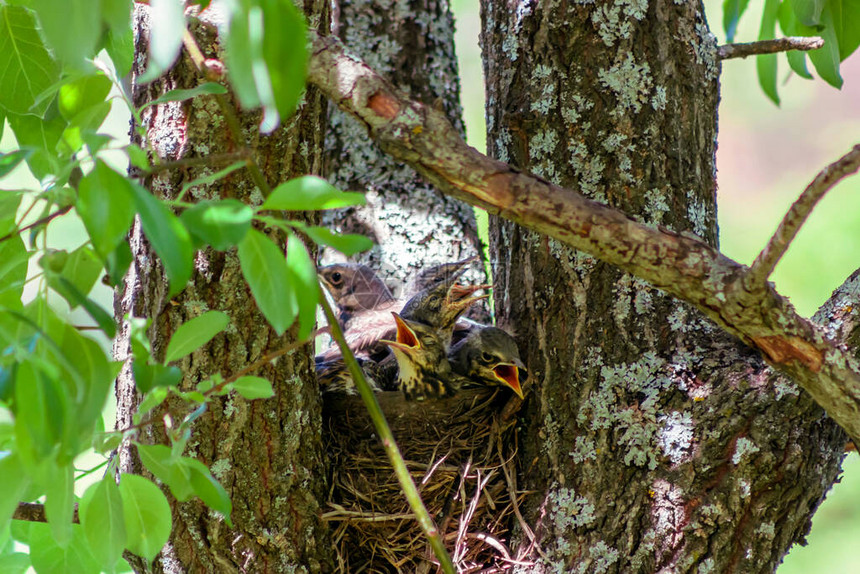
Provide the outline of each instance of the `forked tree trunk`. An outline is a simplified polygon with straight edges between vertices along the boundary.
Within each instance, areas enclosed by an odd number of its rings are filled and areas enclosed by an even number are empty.
[[[341,189],[366,192],[367,206],[325,213],[322,221],[338,230],[365,234],[376,242],[376,247],[356,259],[370,265],[395,286],[412,272],[430,264],[457,260],[481,254],[474,213],[468,205],[441,194],[408,167],[388,157],[368,136],[364,126],[332,105],[326,142],[326,166],[329,179]],[[454,51],[454,20],[447,0],[420,0],[392,8],[392,4],[383,0],[369,2],[344,0],[334,3],[333,31],[359,56],[370,63],[393,83],[417,100],[441,107],[462,134],[463,128],[457,60]],[[476,268],[466,277],[474,282],[484,282],[484,274]],[[325,253],[322,261],[328,263],[340,258],[336,253]]]
[[[233,529],[196,499],[180,504],[168,494],[173,513],[173,531],[168,545],[155,562],[155,572],[316,572],[332,570],[332,555],[327,526],[321,520],[320,501],[324,500],[325,459],[322,452],[320,403],[307,344],[257,372],[274,383],[275,398],[250,402],[231,396],[216,399],[196,422],[185,454],[196,457],[210,467],[233,501]],[[278,338],[259,311],[242,276],[235,250],[221,253],[208,249],[197,254],[193,276],[184,292],[168,300],[165,273],[136,224],[131,235],[134,260],[124,291],[117,295],[117,315],[152,318],[151,337],[154,357],[162,358],[170,336],[180,324],[213,308],[229,314],[232,324],[209,344],[179,362],[183,372],[181,389],[188,390],[217,372],[228,376],[295,339],[292,330]],[[310,88],[297,115],[269,137],[258,135],[259,113],[242,114],[242,127],[270,185],[299,175],[322,172],[322,142],[327,104],[317,91]],[[215,100],[203,97],[186,102],[153,106],[144,115],[144,127],[161,160],[168,161],[234,151],[246,143],[234,141]],[[167,76],[148,86],[134,84],[134,101],[137,107],[171,89],[196,87],[202,80],[184,52],[179,63]],[[195,200],[231,197],[256,205],[263,199],[243,169],[218,183],[189,192]],[[165,198],[175,197],[183,184],[203,175],[199,168],[160,173],[147,182],[155,195]],[[118,428],[129,426],[139,399],[126,365],[118,384]],[[148,38],[148,7],[137,3],[135,18],[136,45],[135,76],[143,71]],[[206,57],[218,58],[216,33],[212,26],[198,26],[193,30]],[[152,414],[155,423],[141,432],[141,442],[167,444],[161,408]],[[327,23],[328,3],[310,0],[305,5],[310,21]],[[121,452],[123,472],[142,472],[135,450],[126,448]],[[125,322],[116,348],[120,357],[128,355],[128,326]],[[174,418],[187,412],[178,401],[168,400],[167,406]],[[146,565],[134,564],[140,572]]]
[[[722,333],[694,310],[619,270],[499,218],[491,219],[491,249],[498,313],[513,323],[535,382],[525,409],[519,457],[522,489],[531,491],[524,508],[525,520],[533,526],[544,555],[534,572],[772,572],[792,543],[803,539],[813,512],[839,473],[845,435],[803,391],[766,367],[758,355]],[[518,2],[514,5],[482,0],[484,64],[488,87],[488,150],[492,156],[621,209],[643,222],[697,235],[716,246],[715,157],[720,68],[714,42],[699,2],[551,3]]]

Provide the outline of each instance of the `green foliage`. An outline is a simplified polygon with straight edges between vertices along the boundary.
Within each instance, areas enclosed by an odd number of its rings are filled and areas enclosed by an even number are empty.
[[[136,217],[169,281],[166,298],[181,293],[193,274],[196,250],[212,250],[235,255],[260,310],[279,335],[295,323],[299,339],[313,332],[319,293],[315,265],[304,239],[352,252],[371,247],[371,241],[286,219],[284,212],[328,209],[364,203],[361,194],[341,192],[314,175],[280,183],[262,208],[231,198],[198,201],[187,199],[252,165],[250,149],[239,149],[233,162],[214,161],[196,180],[185,183],[176,198],[157,197],[113,163],[116,149],[124,152],[140,177],[181,166],[151,165],[157,155],[150,142],[128,145],[101,131],[112,105],[125,103],[135,117],[152,106],[201,98],[223,98],[229,87],[205,81],[190,89],[171,90],[134,110],[109,68],[95,59],[104,48],[120,76],[127,74],[133,63],[131,0],[34,0],[0,5],[0,130],[6,118],[19,146],[0,154],[0,187],[26,165],[39,182],[33,189],[0,190],[0,571],[77,572],[116,571],[125,550],[152,560],[169,536],[172,515],[166,497],[153,482],[139,476],[121,475],[117,485],[115,462],[79,501],[80,525],[73,524],[76,474],[73,461],[90,448],[107,453],[125,439],[135,440],[134,428],[106,433],[102,413],[121,367],[89,333],[111,340],[118,330],[112,310],[101,305],[93,293],[100,281],[119,287],[133,259],[128,234]],[[175,329],[162,358],[153,356],[149,321],[127,316],[131,334],[131,374],[143,398],[132,418],[135,427],[163,422],[149,413],[172,395],[185,409],[171,414],[167,445],[136,445],[145,466],[182,502],[196,496],[230,523],[231,498],[203,462],[182,454],[198,419],[218,397],[231,392],[247,400],[265,400],[275,395],[271,382],[253,375],[214,374],[195,388],[180,388],[182,370],[170,364],[201,348],[229,326],[230,318],[221,310],[209,310]],[[292,3],[279,0],[245,0],[227,3],[229,86],[246,109],[262,105],[266,130],[293,114],[302,97],[307,58],[305,21]],[[148,4],[155,20],[144,80],[153,80],[169,70],[180,51],[186,28],[182,2],[153,0]],[[83,243],[59,250],[48,248],[46,238],[58,220],[73,220],[87,232]],[[10,519],[18,502],[44,500],[48,524],[20,524]],[[89,325],[72,325],[64,306],[87,312]],[[29,554],[15,553],[11,539],[30,545]],[[24,305],[24,286],[34,286]]]
[[[824,47],[808,52],[789,51],[785,54],[791,70],[802,78],[813,79],[806,66],[807,55],[820,77],[836,88],[841,88],[843,82],[840,72],[840,63],[857,50],[860,45],[860,0],[765,0],[758,40],[774,39],[777,21],[783,34],[787,36],[820,36],[824,41]],[[779,104],[777,85],[778,67],[776,54],[757,55],[757,72],[760,86],[764,92],[774,103]],[[733,42],[739,20],[747,8],[748,0],[723,0],[723,25],[728,42]]]

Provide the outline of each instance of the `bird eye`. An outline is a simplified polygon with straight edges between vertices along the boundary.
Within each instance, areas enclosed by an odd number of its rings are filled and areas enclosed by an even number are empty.
[[[332,284],[340,284],[342,280],[342,274],[336,271],[331,274],[331,280]]]
[[[493,362],[495,358],[492,354],[483,351],[482,356],[482,361],[487,364]]]

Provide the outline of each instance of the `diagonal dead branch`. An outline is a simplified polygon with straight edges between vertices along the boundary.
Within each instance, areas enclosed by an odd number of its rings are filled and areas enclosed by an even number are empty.
[[[697,307],[721,327],[763,353],[765,359],[799,383],[853,437],[860,437],[860,367],[844,346],[830,337],[827,332],[796,313],[792,305],[766,283],[749,290],[743,281],[749,269],[695,238],[642,225],[623,213],[483,155],[462,140],[441,112],[410,100],[357,57],[348,53],[339,39],[311,34],[312,50],[308,80],[351,115],[359,119],[386,153],[410,165],[442,192],[484,209],[608,262]]]
[[[824,44],[824,40],[820,37],[789,36],[788,37],[744,43],[735,43],[718,46],[717,57],[721,60],[739,58],[745,58],[752,55],[769,54],[790,51],[809,51],[821,48]]]
[[[808,217],[816,205],[830,189],[847,176],[857,172],[860,167],[860,143],[849,152],[823,169],[806,188],[787,212],[776,231],[767,244],[751,265],[746,282],[749,287],[766,281]]]

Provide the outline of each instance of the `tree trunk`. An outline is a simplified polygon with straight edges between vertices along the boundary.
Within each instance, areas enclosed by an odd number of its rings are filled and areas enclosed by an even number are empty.
[[[325,460],[322,453],[320,400],[310,359],[311,345],[306,345],[254,373],[273,381],[276,396],[268,400],[247,401],[235,396],[219,397],[195,423],[186,453],[208,465],[232,498],[234,528],[196,499],[181,504],[168,495],[173,511],[173,529],[169,543],[155,562],[155,572],[330,572],[333,560],[327,528],[320,518],[320,501],[325,499]],[[131,236],[134,260],[123,291],[116,296],[117,315],[152,318],[149,332],[154,357],[163,358],[169,337],[180,324],[213,308],[229,314],[231,326],[204,347],[178,363],[184,375],[179,387],[184,391],[219,372],[226,377],[294,340],[294,330],[278,338],[257,308],[240,270],[235,249],[223,253],[208,249],[197,253],[193,277],[184,291],[168,300],[165,274],[136,223]],[[271,136],[259,135],[260,113],[241,114],[242,129],[251,141],[234,141],[216,100],[208,97],[150,107],[143,115],[143,128],[161,160],[168,161],[234,151],[249,144],[270,185],[304,174],[322,172],[322,145],[327,104],[315,89],[309,89],[297,114]],[[137,107],[170,89],[190,88],[202,82],[199,74],[185,54],[168,75],[149,85],[133,84],[134,103]],[[189,194],[196,200],[232,197],[257,206],[263,199],[244,169],[213,185],[194,187]],[[214,170],[193,168],[159,173],[146,183],[161,198],[174,198],[183,184]],[[150,416],[156,423],[141,430],[138,441],[167,444],[166,428],[160,421],[167,411],[175,421],[188,413],[182,402],[170,399]],[[140,397],[134,387],[128,361],[118,383],[118,428],[129,426]],[[135,77],[145,68],[149,22],[147,5],[136,4],[135,21],[136,42]],[[195,25],[192,29],[206,58],[218,58],[215,26]],[[310,22],[322,22],[327,30],[328,3],[308,0],[305,6]],[[143,472],[135,451],[127,445],[121,452],[122,472]],[[125,359],[129,351],[129,324],[125,321],[116,347],[118,356]],[[136,563],[138,572],[149,567]]]
[[[845,435],[803,391],[765,366],[760,357],[723,333],[691,308],[611,266],[494,216],[490,234],[497,313],[513,324],[535,382],[523,413],[520,456],[521,488],[532,492],[523,510],[543,549],[539,572],[772,572],[792,543],[804,539],[811,515],[839,473]],[[647,224],[697,235],[716,247],[715,155],[720,64],[700,3],[660,1],[649,3],[506,4],[485,0],[482,4],[484,63],[487,82],[488,154],[624,211]]]
[[[473,211],[468,205],[441,194],[410,168],[387,156],[368,136],[364,126],[332,105],[326,143],[326,164],[329,180],[341,189],[366,192],[367,206],[325,213],[323,222],[339,231],[361,233],[373,239],[378,246],[356,259],[370,265],[395,286],[412,272],[430,264],[456,260],[482,254]],[[335,3],[333,31],[359,56],[370,62],[393,83],[416,99],[442,108],[462,135],[463,128],[458,68],[454,50],[454,23],[447,0],[421,0],[393,10],[390,1],[359,2],[349,0]],[[484,274],[475,269],[466,277],[476,282],[484,282]],[[343,257],[335,253],[324,253],[323,262],[331,262]]]

